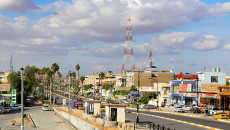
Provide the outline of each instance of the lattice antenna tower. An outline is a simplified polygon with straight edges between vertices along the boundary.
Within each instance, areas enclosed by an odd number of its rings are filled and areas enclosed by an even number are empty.
[[[129,16],[128,20],[128,24],[126,30],[126,37],[125,44],[129,46],[127,47],[131,47],[127,49],[125,46],[124,51],[124,53],[123,62],[121,70],[122,74],[124,72],[130,72],[134,70],[135,70],[134,57],[133,47],[132,40],[133,42],[132,37],[132,28],[131,19]],[[130,58],[131,62],[131,65],[129,67],[131,68],[128,68],[128,64],[125,64],[127,58]],[[130,51],[127,50],[131,49],[130,50]]]
[[[12,55],[11,53],[10,65],[10,72],[13,72],[13,63],[12,59]]]
[[[154,63],[154,58],[152,58],[152,50],[150,50],[149,54],[148,58],[149,56],[150,62],[150,71],[152,71],[152,66]]]
[[[174,61],[172,56],[171,61],[171,73],[175,72],[174,71]]]

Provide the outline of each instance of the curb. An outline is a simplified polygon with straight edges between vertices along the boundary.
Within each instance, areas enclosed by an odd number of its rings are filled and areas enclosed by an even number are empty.
[[[147,111],[152,112],[165,113],[179,115],[187,116],[194,117],[206,117],[203,115],[189,114],[182,113],[172,112],[167,112],[159,110],[150,110],[142,109],[138,109],[141,111]],[[127,107],[127,109],[133,109],[134,111],[134,108]],[[135,108],[135,110],[136,110],[136,109]]]
[[[159,116],[148,114],[142,113],[138,113],[140,114],[149,116],[153,116],[159,118],[165,119],[173,121],[182,123],[195,126],[209,129],[214,130],[224,130],[222,129],[216,128],[204,125],[194,123],[190,122],[188,122],[180,120],[170,118]],[[135,112],[130,112],[133,113],[137,113]]]

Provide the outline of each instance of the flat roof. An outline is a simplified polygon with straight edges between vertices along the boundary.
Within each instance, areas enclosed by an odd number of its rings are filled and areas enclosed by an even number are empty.
[[[105,104],[105,106],[109,106],[118,107],[126,107],[128,105],[116,104]]]

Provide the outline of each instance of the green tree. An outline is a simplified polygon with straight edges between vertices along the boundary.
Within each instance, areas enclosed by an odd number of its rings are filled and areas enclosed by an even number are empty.
[[[130,91],[137,91],[137,89],[133,84],[130,89]]]
[[[139,99],[140,104],[148,104],[149,100],[149,96],[150,94],[149,93],[145,93],[141,98],[140,101]]]
[[[84,85],[84,90],[89,91],[87,90],[93,87],[93,85],[91,84],[87,84],[89,85]]]
[[[227,79],[226,84],[226,85],[230,85],[230,83]]]
[[[55,80],[55,75],[57,71],[59,70],[59,65],[56,62],[52,64],[51,69],[53,71],[54,80]],[[55,83],[54,83],[55,84]],[[54,86],[55,86],[55,85]]]
[[[0,84],[2,84],[2,81],[0,81]]]
[[[32,93],[34,89],[34,87],[37,87],[38,85],[38,81],[36,77],[36,68],[35,66],[31,66],[27,65],[25,68],[25,69],[24,73],[26,74],[25,78],[24,91],[26,95],[26,96]]]
[[[81,79],[80,80],[82,84],[82,95],[83,93],[83,88],[84,90],[83,83],[85,79],[85,77],[83,76],[79,78]]]
[[[101,86],[101,82],[103,81],[101,81],[105,76],[106,75],[102,72],[100,72],[99,75],[99,88]],[[101,96],[102,94],[102,88],[101,90]]]
[[[77,88],[79,88],[79,75],[80,65],[78,63],[75,67],[75,68],[77,71]],[[76,89],[76,88],[75,87],[75,89]]]
[[[58,70],[57,74],[59,79],[59,85],[61,85],[61,81],[62,75]]]

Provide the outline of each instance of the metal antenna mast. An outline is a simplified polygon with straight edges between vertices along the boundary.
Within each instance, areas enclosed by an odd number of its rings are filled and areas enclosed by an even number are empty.
[[[130,52],[127,51],[126,46],[124,49],[124,53],[123,62],[121,70],[121,73],[126,72],[132,72],[130,71],[135,70],[134,58],[133,53],[134,55],[132,41],[133,41],[132,38],[132,28],[131,19],[129,16],[128,21],[128,25],[126,31],[126,39],[125,44],[129,46],[127,47],[130,47]],[[126,64],[125,66],[125,62],[127,57],[130,57],[131,61],[131,66],[129,70]]]
[[[12,59],[12,55],[11,53],[10,65],[10,72],[13,72],[13,66]]]
[[[174,69],[174,65],[173,56],[171,59],[171,71],[173,74]]]
[[[152,51],[151,49],[149,53],[150,65],[150,71],[152,71],[152,66],[154,63],[154,59],[152,57]]]

